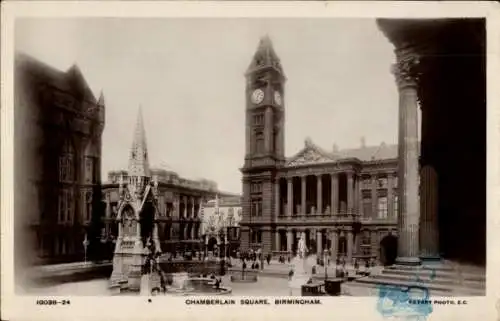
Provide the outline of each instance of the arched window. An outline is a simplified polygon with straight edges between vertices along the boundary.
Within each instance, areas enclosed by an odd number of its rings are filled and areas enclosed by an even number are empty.
[[[74,182],[74,172],[73,168],[74,164],[73,162],[74,158],[74,149],[70,141],[66,140],[63,145],[61,153],[59,157],[59,180],[62,182]]]

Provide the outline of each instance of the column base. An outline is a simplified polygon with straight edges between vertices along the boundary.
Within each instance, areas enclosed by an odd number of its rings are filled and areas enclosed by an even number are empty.
[[[418,257],[397,257],[395,263],[397,265],[416,266],[421,265],[421,259]]]
[[[422,262],[434,263],[438,263],[442,261],[442,259],[440,255],[421,255],[420,258]]]

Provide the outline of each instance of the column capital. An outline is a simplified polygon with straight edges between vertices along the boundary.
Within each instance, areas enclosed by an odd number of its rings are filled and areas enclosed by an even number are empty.
[[[413,48],[409,47],[404,47],[396,50],[396,62],[391,67],[391,72],[394,74],[398,88],[401,89],[411,87],[416,88],[418,84],[420,73],[419,66],[421,61],[420,56]]]

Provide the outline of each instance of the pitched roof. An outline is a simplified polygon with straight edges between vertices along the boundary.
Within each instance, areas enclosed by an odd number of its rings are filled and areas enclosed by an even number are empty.
[[[398,154],[398,144],[387,145],[383,143],[381,145],[375,146],[368,146],[352,149],[344,149],[339,151],[339,158],[356,158],[362,161],[370,161],[377,160],[392,159],[397,158]]]
[[[275,51],[271,40],[269,36],[265,35],[260,39],[258,47],[246,72],[250,72],[253,70],[264,67],[273,67],[276,69],[284,76],[282,67],[278,56]]]
[[[313,143],[311,139],[307,138],[305,141],[304,147],[295,155],[287,159],[286,166],[298,166],[325,163],[329,163],[341,160],[343,159],[354,158],[358,159],[363,162],[370,161],[390,159],[395,159],[398,155],[398,145],[396,144],[388,145],[384,143],[377,146],[365,146],[358,148],[337,150],[330,152],[323,149]]]
[[[75,63],[66,71],[62,71],[51,66],[31,56],[21,52],[17,52],[15,58],[16,72],[22,69],[41,82],[48,84],[60,90],[75,94],[88,101],[94,103],[98,102],[87,83],[79,67]]]

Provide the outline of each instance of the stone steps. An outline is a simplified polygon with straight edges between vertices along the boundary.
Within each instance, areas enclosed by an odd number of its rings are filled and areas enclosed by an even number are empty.
[[[426,285],[440,285],[450,287],[463,287],[482,290],[485,288],[485,282],[472,280],[464,280],[459,284],[456,278],[450,278],[436,277],[432,279],[419,277],[420,282],[416,282],[416,277],[413,275],[409,275],[389,274],[391,275],[384,274],[372,276],[372,279],[381,280],[388,279],[396,281],[406,282],[410,282],[415,281],[414,283],[422,283]]]
[[[464,285],[463,286],[448,284],[442,284],[434,282],[413,282],[409,279],[399,279],[375,277],[358,278],[354,283],[361,284],[367,284],[374,287],[381,285],[391,286],[401,288],[415,287],[428,289],[431,296],[485,296],[485,288],[470,288]]]
[[[458,274],[454,271],[442,271],[422,270],[418,271],[406,270],[396,270],[386,269],[382,271],[382,275],[390,276],[415,277],[417,276],[422,279],[433,279],[437,281],[440,280],[448,280],[457,283]],[[485,275],[480,275],[472,273],[463,273],[460,275],[462,280],[466,282],[479,283],[485,283],[486,279]]]
[[[416,267],[396,265],[384,268],[380,273],[366,277],[359,278],[354,283],[361,286],[366,286],[375,287],[378,285],[382,285],[407,288],[408,287],[424,287],[428,289],[433,296],[484,296],[486,291],[486,283],[485,270],[478,267],[470,267],[450,264],[445,262]]]
[[[373,283],[364,283],[350,282],[344,285],[344,290],[345,295],[350,296],[365,297],[369,297],[378,296],[379,292],[378,288],[379,284]],[[429,290],[430,294],[429,294],[431,298],[438,297],[450,297],[450,291],[442,291],[435,289],[433,290]]]

